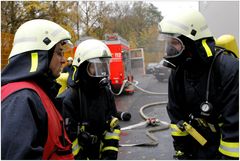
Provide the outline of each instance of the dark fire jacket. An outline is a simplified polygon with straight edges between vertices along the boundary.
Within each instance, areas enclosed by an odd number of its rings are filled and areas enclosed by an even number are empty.
[[[198,67],[198,70],[186,70],[180,67],[175,70],[173,70],[169,79],[169,101],[167,108],[168,113],[171,120],[172,136],[174,140],[174,146],[176,151],[180,150],[185,153],[194,155],[192,159],[217,159],[217,156],[223,156],[235,159],[239,157],[239,153],[238,149],[239,143],[239,69],[238,65],[239,61],[230,54],[222,54],[217,57],[212,69],[212,73],[210,79],[209,101],[213,107],[212,111],[209,116],[204,115],[201,112],[200,105],[206,101],[206,97],[207,81],[209,69],[208,67]],[[182,120],[188,122],[207,140],[207,143],[203,146],[198,143],[194,138],[185,131],[179,129],[177,125]]]

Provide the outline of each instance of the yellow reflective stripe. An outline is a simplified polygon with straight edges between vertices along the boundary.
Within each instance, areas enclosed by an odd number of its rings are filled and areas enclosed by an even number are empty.
[[[218,126],[221,127],[223,126],[223,123],[219,123]]]
[[[78,154],[81,148],[81,146],[79,146],[78,142],[78,138],[76,138],[72,143],[72,154],[75,156]]]
[[[185,131],[182,131],[178,128],[176,124],[171,124],[170,127],[172,131],[171,134],[173,136],[186,136],[189,134]]]
[[[117,126],[119,122],[118,118],[115,117],[114,116],[110,122],[110,128],[113,129]]]
[[[113,129],[115,130],[112,132],[119,134],[121,133],[121,130],[117,129]]]
[[[102,152],[109,150],[116,151],[118,151],[118,148],[111,146],[107,146],[109,147],[104,147],[102,150]]]
[[[239,143],[237,142],[226,142],[222,140],[220,142],[221,145],[231,148],[239,148]]]
[[[172,130],[181,131],[176,124],[170,124],[170,127]]]
[[[105,140],[113,140],[111,139],[116,140],[120,140],[120,137],[118,136],[108,136],[106,137],[105,135]]]
[[[74,80],[74,77],[77,70],[77,68],[78,67],[74,66],[73,65],[74,71],[72,75],[72,80]]]
[[[209,47],[206,42],[207,40],[208,39],[204,39],[203,41],[202,39],[202,44],[206,52],[208,57],[212,56],[212,53]]]
[[[106,140],[114,139],[115,140],[120,140],[119,133],[113,133],[107,132],[104,138]]]
[[[219,150],[222,154],[232,157],[237,157],[235,158],[239,157],[239,143],[237,142],[226,142],[222,140],[221,139],[220,144]]]
[[[31,53],[31,67],[30,72],[35,72],[37,70],[38,64],[38,54],[36,51],[35,53]]]
[[[174,136],[187,136],[189,134],[186,132],[171,132],[171,135]]]

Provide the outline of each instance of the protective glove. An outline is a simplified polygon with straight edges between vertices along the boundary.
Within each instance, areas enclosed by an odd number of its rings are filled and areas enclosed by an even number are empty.
[[[118,152],[116,151],[109,150],[104,152],[103,151],[101,159],[104,160],[117,160]]]
[[[187,154],[181,151],[176,151],[174,156],[173,156],[175,160],[187,160],[191,159],[191,155],[189,154]]]
[[[91,144],[92,140],[91,139],[91,135],[87,132],[83,131],[85,132],[80,132],[80,134],[78,136],[78,141],[80,145],[85,146]]]

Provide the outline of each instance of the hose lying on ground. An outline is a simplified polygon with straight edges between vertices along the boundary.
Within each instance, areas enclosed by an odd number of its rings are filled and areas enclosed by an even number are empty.
[[[110,90],[112,94],[117,95],[117,96],[121,94],[124,88],[126,83],[128,83],[132,85],[141,91],[148,94],[157,95],[166,95],[169,93],[161,93],[153,92],[145,90],[137,85],[138,83],[138,81],[134,80],[133,82],[127,81],[129,80],[124,80],[122,85],[118,93],[114,93],[111,88],[111,87],[110,85]]]
[[[147,104],[141,107],[140,110],[140,114],[141,116],[145,121],[132,125],[125,127],[121,128],[122,131],[132,129],[144,125],[153,126],[153,127],[146,130],[146,135],[153,141],[145,143],[127,144],[120,144],[121,147],[126,146],[130,147],[131,146],[157,146],[158,144],[158,140],[157,138],[153,136],[152,132],[160,131],[168,129],[170,125],[169,123],[162,121],[159,120],[159,119],[148,117],[143,113],[143,110],[152,106],[159,105],[167,104],[167,102],[166,101],[162,102],[158,102]],[[157,95],[167,95],[167,93],[160,93],[148,91],[138,86],[137,87],[138,81],[134,80],[133,82],[127,81],[129,80],[124,80],[122,85],[118,93],[114,93],[111,88],[111,85],[110,87],[110,91],[115,95],[120,95],[122,92],[127,82],[128,83],[132,85],[141,91],[148,94]]]
[[[170,124],[164,121],[159,120],[159,119],[148,117],[143,113],[143,110],[152,106],[167,104],[167,101],[159,102],[150,103],[145,105],[140,108],[140,115],[141,115],[143,119],[153,121],[153,125],[157,125],[158,126],[147,129],[146,134],[152,141],[153,139],[152,145],[154,146],[158,145],[158,139],[151,133],[153,132],[165,130],[169,129],[170,125]]]
[[[169,129],[170,125],[170,124],[164,121],[162,121],[158,119],[152,117],[148,117],[143,113],[144,109],[148,108],[152,106],[167,104],[167,101],[162,101],[164,102],[158,102],[150,103],[145,105],[140,108],[140,113],[141,117],[146,121],[142,122],[141,122],[137,124],[136,124],[121,128],[121,131],[132,129],[137,127],[145,125],[151,126],[153,127],[146,130],[146,135],[153,141],[144,143],[128,144],[120,144],[121,147],[139,146],[157,146],[158,144],[158,140],[152,133],[157,131],[161,131]]]
[[[157,95],[166,95],[169,93],[161,93],[153,92],[145,90],[142,88],[136,85],[135,83],[131,82],[128,81],[128,83],[132,85],[143,92],[148,94]],[[134,80],[134,82],[138,82],[136,81]]]

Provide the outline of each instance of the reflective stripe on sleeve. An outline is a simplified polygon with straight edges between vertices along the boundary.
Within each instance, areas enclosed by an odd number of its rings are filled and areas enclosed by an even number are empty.
[[[78,138],[76,138],[72,143],[72,154],[75,156],[78,154],[81,148],[79,144],[78,143]]]
[[[170,125],[171,129],[171,135],[174,136],[187,136],[188,134],[188,132],[186,131],[182,131],[178,128],[176,124],[172,124]]]
[[[112,132],[107,132],[105,135],[104,139],[107,140],[111,140],[112,139],[116,140],[120,140],[120,135],[119,137],[120,133],[116,132],[118,133]]]
[[[117,129],[113,129],[115,130],[112,132],[119,134],[121,133],[121,130]]]
[[[104,147],[102,150],[102,152],[109,150],[116,151],[118,151],[118,148],[111,146],[106,146],[108,147]]]
[[[223,154],[227,156],[233,157],[237,157],[235,158],[239,157],[239,143],[237,142],[226,142],[222,140],[221,139],[220,144],[219,151]]]

